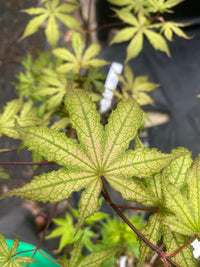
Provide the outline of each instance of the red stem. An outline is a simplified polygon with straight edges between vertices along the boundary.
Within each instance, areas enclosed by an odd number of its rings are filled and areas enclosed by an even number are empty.
[[[123,25],[126,23],[122,22],[115,22],[117,23],[113,23],[105,24],[90,30],[85,29],[85,32],[88,32],[89,34],[95,31],[99,31],[99,30],[111,27]]]
[[[47,223],[40,239],[38,243],[32,256],[33,259],[36,253],[38,249],[39,251],[42,241],[43,241],[45,236],[46,236],[47,231],[52,220],[52,218],[53,218],[56,211],[57,207],[59,203],[58,201],[54,206],[50,215],[48,219]],[[27,267],[30,265],[28,264],[26,267]],[[49,259],[51,260],[50,257]]]
[[[6,153],[9,152],[17,151],[17,148],[12,148],[14,149],[6,149],[5,151],[1,151],[0,154]]]
[[[194,236],[179,248],[177,250],[170,254],[167,255],[170,257],[174,257],[176,255],[187,246],[193,242],[199,235],[200,234],[197,234]]]
[[[167,261],[171,263],[172,265],[176,267],[181,267],[173,261],[164,251],[162,251],[153,244],[140,232],[135,227],[118,208],[112,201],[108,193],[105,185],[101,176],[101,179],[103,186],[104,191],[101,192],[101,193],[104,198],[108,203],[116,212],[129,227],[135,232],[137,236],[153,250],[162,258],[165,264],[165,267],[168,267],[168,265]]]
[[[127,209],[140,210],[149,211],[153,211],[158,212],[159,210],[159,208],[157,207],[148,208],[150,207],[134,207],[130,206],[116,205],[117,208],[122,209]]]
[[[42,162],[0,162],[0,165],[44,165],[55,164],[55,162],[51,161],[45,162],[46,161]]]

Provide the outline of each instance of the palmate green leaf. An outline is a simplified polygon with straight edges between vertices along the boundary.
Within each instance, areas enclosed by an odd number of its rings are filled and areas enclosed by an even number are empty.
[[[0,116],[0,136],[5,135],[12,138],[17,139],[19,139],[19,135],[15,127],[15,121],[16,119],[23,125],[21,126],[39,125],[43,122],[42,121],[41,119],[37,117],[37,110],[33,107],[33,103],[31,100],[25,103],[23,103],[20,99],[16,99],[9,102],[7,104],[4,109],[4,110]]]
[[[184,24],[172,22],[167,22],[165,23],[164,23],[161,29],[161,33],[163,33],[167,40],[172,41],[173,41],[173,34],[175,34],[179,36],[180,37],[187,39],[191,38],[187,36],[180,28],[181,27],[187,26]]]
[[[188,241],[188,237],[187,236],[172,232],[170,230],[168,227],[163,227],[163,241],[169,254],[174,252],[175,251]],[[192,252],[192,248],[190,245],[186,246],[186,247],[173,257],[172,256],[172,260],[176,262],[179,266],[184,267],[188,267],[188,266],[192,267],[196,267],[197,265],[197,261],[194,257]]]
[[[29,149],[42,156],[49,161],[53,161],[64,167],[57,171],[43,174],[35,178],[28,184],[18,189],[13,190],[2,195],[1,198],[15,195],[24,198],[45,202],[57,202],[69,197],[72,192],[84,189],[79,204],[79,218],[78,227],[84,222],[85,218],[93,214],[99,207],[98,201],[99,195],[102,189],[102,177],[105,177],[114,189],[122,194],[125,199],[137,199],[138,192],[134,189],[140,188],[132,177],[147,178],[160,171],[170,163],[170,161],[186,153],[182,152],[170,154],[163,154],[153,149],[148,149],[140,148],[133,151],[128,149],[130,141],[134,139],[142,123],[142,112],[135,100],[131,99],[119,103],[117,108],[111,115],[108,123],[105,128],[100,124],[100,117],[95,106],[87,95],[80,90],[68,90],[65,101],[65,104],[71,119],[72,126],[77,132],[78,140],[69,139],[65,134],[43,126],[23,128],[17,124],[16,127],[24,143]],[[141,202],[147,198],[144,195],[144,189],[140,187],[141,192],[140,197]]]
[[[78,74],[81,68],[89,69],[92,67],[101,67],[107,64],[108,64],[108,62],[102,59],[98,59],[94,58],[99,52],[101,48],[100,45],[96,44],[92,44],[87,48],[85,52],[83,50],[83,43],[81,35],[76,32],[72,34],[72,45],[74,52],[74,54],[64,48],[58,48],[53,50],[53,54],[59,58],[63,59],[64,60],[68,62],[60,65],[57,69],[58,72],[62,73],[66,73],[73,70],[73,74]]]
[[[131,95],[140,105],[152,104],[153,100],[150,96],[145,93],[153,90],[159,85],[148,81],[148,77],[146,76],[140,76],[134,77],[134,75],[131,70],[131,68],[127,65],[125,65],[124,72],[124,74],[125,78],[124,78],[120,75],[118,76],[120,81],[122,84],[122,88],[121,93],[114,91],[114,94],[120,99],[125,99],[123,100],[129,99]]]
[[[25,266],[21,264],[28,264],[36,262],[32,257],[22,256],[14,257],[16,256],[14,256],[17,251],[17,247],[18,249],[19,242],[17,238],[15,239],[12,246],[10,250],[5,240],[5,238],[1,233],[0,235],[0,265],[3,267],[20,267]]]
[[[71,244],[77,241],[78,238],[80,237],[81,231],[80,231],[75,235],[76,230],[73,224],[73,220],[71,216],[67,213],[66,214],[65,219],[59,218],[55,218],[52,220],[54,224],[56,224],[58,227],[52,231],[49,235],[45,237],[45,239],[49,239],[62,236],[61,237],[59,244],[58,251],[60,252],[67,244]]]
[[[192,235],[195,233],[200,233],[200,194],[200,157],[198,157],[190,168],[186,177],[186,183],[188,186],[188,198],[182,194],[180,190],[174,189],[174,187],[169,185],[168,186],[167,190],[164,191],[166,196],[168,200],[168,207],[175,215],[165,221],[169,225],[170,229],[181,234],[186,235]]]
[[[22,11],[31,15],[35,15],[37,16],[32,19],[31,19],[26,28],[22,37],[23,38],[35,33],[39,28],[42,24],[43,22],[47,20],[47,25],[45,30],[45,34],[47,38],[48,41],[52,47],[55,47],[59,39],[59,33],[58,24],[56,20],[57,19],[61,21],[63,23],[68,27],[81,31],[81,28],[77,21],[72,17],[68,14],[72,12],[79,7],[79,3],[75,2],[71,4],[63,4],[59,5],[59,1],[55,0],[51,2],[47,1],[45,3],[45,8],[37,7],[39,8],[32,8],[24,10]]]

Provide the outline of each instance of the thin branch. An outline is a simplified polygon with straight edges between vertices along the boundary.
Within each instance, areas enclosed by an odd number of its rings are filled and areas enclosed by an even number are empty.
[[[47,231],[48,229],[56,211],[57,207],[59,203],[58,201],[54,206],[50,215],[48,219],[47,223],[40,239],[38,243],[32,256],[33,259],[36,253],[40,248],[42,242],[43,242],[45,235],[46,237]],[[30,262],[27,266],[26,264],[26,267],[29,267]]]
[[[176,255],[187,246],[191,244],[199,235],[200,234],[197,234],[194,236],[184,244],[175,251],[172,253],[167,255],[170,257],[174,257]]]
[[[12,257],[15,257],[20,254],[34,251],[35,249],[36,248],[28,250],[22,251],[20,251],[14,254]]]
[[[5,151],[0,151],[0,154],[3,154],[9,152],[17,151],[17,148],[12,148],[14,149],[5,149]]]
[[[153,250],[162,258],[165,264],[165,267],[168,267],[168,265],[167,261],[171,263],[172,265],[176,267],[181,267],[173,261],[166,253],[158,248],[152,243],[140,232],[137,229],[126,217],[112,201],[107,191],[104,183],[102,177],[101,178],[102,182],[104,191],[101,192],[101,193],[104,198],[108,203],[116,212],[129,227],[135,232],[137,236]],[[167,262],[167,266],[166,264]]]
[[[43,162],[0,162],[0,165],[44,165],[55,164],[55,162],[51,161],[45,161]]]
[[[51,258],[50,258],[46,255],[39,249],[38,252],[43,256],[49,260],[53,262],[59,266],[63,267],[63,265],[59,263]]]
[[[106,28],[110,28],[116,26],[124,25],[126,23],[122,22],[115,22],[117,23],[113,23],[105,24],[90,30],[85,29],[84,31],[89,33],[90,34],[93,32],[101,30]]]
[[[116,205],[117,208],[124,209],[140,210],[145,211],[153,211],[158,212],[159,210],[159,208],[157,207],[150,207],[152,208],[148,207],[134,207],[130,206]]]

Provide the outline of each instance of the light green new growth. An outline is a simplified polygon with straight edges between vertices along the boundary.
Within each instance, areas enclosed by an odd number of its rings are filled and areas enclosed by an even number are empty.
[[[138,201],[145,205],[158,207],[158,212],[152,215],[148,221],[148,223],[141,232],[154,244],[156,245],[159,240],[163,237],[163,241],[166,246],[169,253],[177,250],[180,246],[188,241],[188,237],[200,232],[199,231],[199,203],[198,182],[194,183],[194,180],[197,174],[196,170],[198,167],[200,158],[197,159],[191,168],[192,161],[191,156],[185,148],[177,148],[172,151],[172,154],[182,153],[186,153],[172,160],[170,164],[164,170],[161,174],[156,174],[152,176],[152,179],[145,180],[145,183],[138,183],[138,185],[143,191],[139,190],[144,194],[138,197]],[[193,256],[191,247],[186,247],[177,254],[173,260],[182,267],[192,266],[190,267],[196,267],[196,261]],[[141,241],[140,252],[140,264],[144,261],[146,257],[150,254],[151,250],[146,244]],[[189,184],[193,191],[188,197],[188,199],[181,194],[181,191],[184,186]]]
[[[24,127],[34,125],[39,125],[45,122],[37,116],[37,109],[33,107],[33,102],[30,100],[24,104],[21,99],[16,99],[7,103],[2,114],[0,114],[0,137],[3,135],[7,135],[7,136],[15,139],[19,139],[19,135],[15,127],[15,120],[17,120],[20,124],[20,125]]]
[[[17,238],[15,239],[12,246],[10,250],[5,240],[5,238],[4,236],[0,234],[0,266],[5,267],[21,267],[25,266],[21,264],[27,264],[36,262],[33,258],[25,256],[19,256],[15,257],[15,253],[17,252],[17,247],[18,249],[19,242]]]
[[[149,92],[153,90],[157,87],[158,87],[158,84],[155,84],[148,81],[148,77],[146,76],[138,76],[134,77],[134,75],[131,69],[127,64],[124,69],[124,79],[123,76],[119,75],[119,80],[122,84],[121,93],[115,90],[113,92],[119,99],[123,99],[125,100],[129,98],[131,95],[142,107],[142,105],[153,104],[153,99],[145,92]]]
[[[63,59],[63,60],[67,61],[67,63],[61,64],[57,69],[58,72],[62,73],[66,73],[72,70],[74,74],[78,74],[81,68],[89,69],[89,68],[93,67],[98,68],[96,67],[101,67],[107,64],[108,64],[108,62],[102,59],[97,59],[95,58],[99,53],[101,49],[100,45],[94,43],[89,46],[86,50],[87,51],[83,52],[84,46],[81,36],[79,33],[75,32],[76,33],[73,33],[71,38],[72,42],[72,47],[74,51],[74,54],[72,53],[68,50],[64,48],[57,48],[53,50],[53,54],[59,58]]]
[[[172,11],[170,9],[182,2],[184,0],[167,0],[169,1],[161,0],[142,0],[134,1],[128,0],[124,1],[114,0],[108,0],[111,4],[122,7],[119,9],[113,9],[118,17],[124,22],[129,25],[118,32],[115,36],[111,42],[111,44],[118,43],[130,40],[127,50],[126,63],[133,58],[139,55],[142,50],[145,36],[151,44],[155,49],[163,52],[170,56],[170,52],[165,38],[169,41],[173,41],[172,35],[175,34],[183,38],[188,38],[188,36],[179,28],[185,26],[184,24],[172,22],[167,22],[160,14]],[[160,29],[160,32],[155,31],[155,29]]]
[[[33,15],[37,16],[30,20],[30,21],[26,27],[25,31],[22,37],[23,38],[24,38],[38,31],[39,27],[47,20],[47,25],[45,30],[45,34],[47,38],[48,41],[52,47],[55,47],[59,39],[59,29],[58,25],[57,20],[61,21],[67,27],[81,31],[81,28],[79,24],[76,19],[69,15],[68,13],[70,13],[77,9],[79,5],[78,1],[73,1],[73,3],[68,4],[64,2],[63,4],[59,5],[59,1],[54,1],[49,0],[45,1],[45,8],[41,7],[34,8],[30,8],[22,11],[28,13],[29,15]]]
[[[74,246],[74,248],[71,253],[71,257],[68,261],[65,256],[62,261],[63,266],[66,267],[100,267],[102,263],[111,257],[117,252],[117,248],[107,248],[107,249],[95,252],[93,252],[87,256],[82,259],[81,258],[82,246],[81,237],[76,243]]]

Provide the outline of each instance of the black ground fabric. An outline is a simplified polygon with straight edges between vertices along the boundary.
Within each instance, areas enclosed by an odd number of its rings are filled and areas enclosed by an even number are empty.
[[[200,152],[200,98],[196,98],[200,91],[200,14],[199,1],[186,1],[182,9],[178,9],[178,13],[177,17],[173,17],[176,21],[185,22],[191,22],[191,24],[183,28],[184,32],[192,39],[186,40],[178,37],[174,37],[174,41],[169,44],[171,55],[170,59],[163,53],[155,50],[146,39],[143,50],[139,56],[129,62],[134,74],[137,75],[148,75],[151,82],[161,84],[151,95],[156,105],[143,107],[146,110],[151,110],[169,113],[170,119],[167,123],[153,127],[148,129],[148,142],[150,147],[155,147],[164,152],[170,152],[172,148],[183,146],[189,149],[195,158]],[[128,43],[123,43],[110,46],[110,47],[105,46],[100,56],[109,61],[123,63],[126,56],[126,50]],[[104,71],[107,73],[108,69],[104,67]],[[192,6],[194,12],[192,13]],[[196,15],[198,11],[199,16]]]

